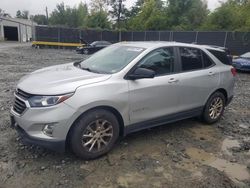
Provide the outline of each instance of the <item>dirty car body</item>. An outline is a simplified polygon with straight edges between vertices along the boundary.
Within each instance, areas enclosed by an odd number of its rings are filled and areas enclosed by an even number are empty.
[[[11,116],[12,126],[16,128],[24,139],[24,141],[58,151],[64,151],[67,140],[75,141],[72,137],[77,126],[85,123],[88,118],[96,118],[101,112],[105,111],[102,119],[95,120],[98,121],[105,120],[101,124],[107,126],[105,130],[113,129],[104,135],[113,135],[125,136],[129,133],[179,120],[202,115],[206,108],[208,102],[215,93],[219,96],[223,95],[225,106],[233,99],[234,75],[233,68],[222,63],[203,46],[171,42],[127,42],[112,45],[104,49],[85,60],[81,62],[72,63],[49,67],[34,72],[22,78],[17,85],[14,104],[11,110]],[[85,131],[85,136],[95,139],[95,143],[100,144],[97,137],[105,133],[97,130],[92,136],[92,131]],[[108,143],[108,139],[102,141],[102,145],[92,146],[87,151],[91,151],[95,146],[95,157],[106,153],[110,148],[99,153],[98,148]],[[84,129],[80,127],[75,134]],[[80,143],[85,147],[88,143]],[[96,111],[95,117],[90,116]],[[112,54],[111,60],[107,54]],[[86,128],[91,129],[91,124]],[[86,158],[92,158],[88,154]],[[118,125],[114,127],[112,123]]]

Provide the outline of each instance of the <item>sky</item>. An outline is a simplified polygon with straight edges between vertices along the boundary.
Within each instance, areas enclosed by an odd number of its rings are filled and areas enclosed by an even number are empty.
[[[10,14],[14,17],[16,15],[16,11],[19,10],[28,10],[32,15],[37,14],[45,14],[45,8],[47,5],[49,13],[51,13],[56,6],[56,4],[61,3],[62,1],[66,4],[64,5],[68,5],[72,7],[78,4],[82,1],[83,2],[89,3],[91,0],[0,0],[0,8],[4,10],[5,12]],[[208,8],[211,10],[213,10],[220,5],[219,0],[207,0],[208,4]],[[133,6],[133,5],[136,0],[127,0],[126,2],[126,6],[129,7]]]

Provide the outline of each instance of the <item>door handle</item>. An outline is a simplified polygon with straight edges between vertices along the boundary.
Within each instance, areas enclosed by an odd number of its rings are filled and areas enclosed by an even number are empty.
[[[209,72],[208,75],[210,76],[212,76],[216,73],[212,72]]]
[[[180,80],[174,78],[170,78],[168,82],[169,83],[176,83]]]

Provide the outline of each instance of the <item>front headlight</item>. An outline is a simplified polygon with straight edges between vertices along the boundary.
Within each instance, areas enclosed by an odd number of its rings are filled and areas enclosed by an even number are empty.
[[[55,96],[34,96],[32,97],[28,100],[31,107],[46,107],[55,105],[60,103],[66,100],[72,96],[74,94],[72,93],[68,94]]]

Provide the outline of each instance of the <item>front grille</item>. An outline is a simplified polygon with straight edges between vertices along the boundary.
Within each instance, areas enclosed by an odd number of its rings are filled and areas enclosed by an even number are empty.
[[[22,114],[25,110],[27,108],[25,102],[24,102],[16,97],[15,98],[13,108],[14,111],[19,114]]]
[[[17,89],[16,91],[16,95],[24,99],[25,100],[26,100],[33,96],[33,95],[23,91],[21,89]]]

